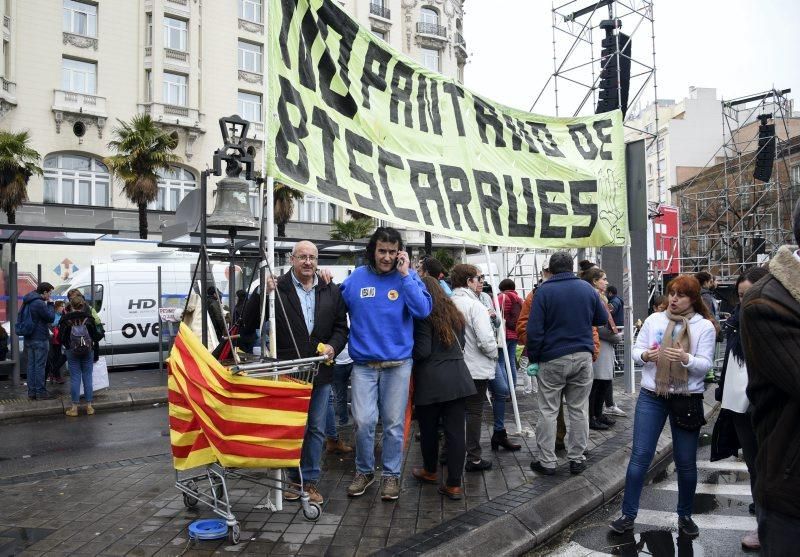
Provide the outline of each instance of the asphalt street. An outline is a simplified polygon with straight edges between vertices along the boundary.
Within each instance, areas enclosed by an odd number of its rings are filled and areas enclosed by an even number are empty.
[[[695,498],[693,518],[700,528],[700,535],[695,541],[678,536],[675,509],[677,502],[677,477],[673,464],[646,486],[642,494],[639,514],[633,534],[618,535],[610,532],[607,525],[621,514],[622,495],[615,497],[611,502],[568,528],[547,545],[531,553],[527,557],[540,556],[575,557],[611,555],[668,557],[756,555],[741,548],[740,539],[749,531],[756,528],[756,518],[748,513],[751,500],[749,478],[744,461],[729,459],[713,463],[709,461],[711,433],[713,426],[712,421],[703,428],[698,455],[698,485]]]
[[[137,457],[164,454],[170,450],[166,404],[161,404],[152,408],[98,413],[92,416],[81,414],[78,418],[50,417],[0,424],[0,478],[67,468],[71,468]]]

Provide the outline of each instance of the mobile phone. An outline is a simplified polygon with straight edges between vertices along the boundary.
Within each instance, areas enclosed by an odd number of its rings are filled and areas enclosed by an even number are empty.
[[[395,268],[399,268],[401,266],[402,262],[402,261],[401,257],[398,256],[395,263]]]

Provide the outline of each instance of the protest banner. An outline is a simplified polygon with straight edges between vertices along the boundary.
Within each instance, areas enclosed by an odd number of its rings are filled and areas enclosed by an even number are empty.
[[[336,2],[319,0],[269,0],[267,82],[267,173],[275,179],[336,204],[381,219],[482,244],[554,248],[624,245],[627,231],[625,168],[622,116],[620,111],[586,117],[556,118],[527,113],[495,103],[464,88],[460,83],[427,69],[390,46],[353,20]]]

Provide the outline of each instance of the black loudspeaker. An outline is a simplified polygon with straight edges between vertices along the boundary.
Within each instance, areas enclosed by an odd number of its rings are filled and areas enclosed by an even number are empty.
[[[79,138],[83,137],[86,132],[86,125],[82,121],[78,121],[73,124],[72,129],[75,136]]]
[[[762,255],[766,253],[766,242],[765,238],[761,237],[754,237],[752,240],[753,254]]]
[[[754,179],[766,182],[770,180],[773,168],[775,153],[775,124],[766,124],[766,117],[759,116],[762,122],[759,128],[758,150],[756,158],[756,167],[753,175]]]
[[[600,25],[606,30],[606,36],[601,43],[601,68],[599,84],[599,99],[595,113],[607,112],[620,108],[624,115],[627,110],[630,80],[631,62],[631,44],[630,37],[622,33],[613,34],[613,21],[608,21],[609,25]],[[622,48],[621,52],[617,53],[617,43]]]

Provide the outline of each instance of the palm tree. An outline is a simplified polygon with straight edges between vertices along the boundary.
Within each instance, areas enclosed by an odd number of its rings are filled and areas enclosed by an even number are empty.
[[[27,187],[30,177],[34,174],[41,176],[43,172],[38,163],[41,157],[39,153],[29,146],[30,137],[27,131],[18,132],[0,131],[0,208],[6,213],[8,224],[15,224],[15,212],[27,199]]]
[[[115,150],[117,154],[105,158],[104,162],[123,183],[123,192],[130,201],[137,205],[139,213],[139,231],[141,239],[146,239],[148,234],[147,213],[147,206],[158,198],[158,170],[166,171],[172,164],[180,162],[181,158],[173,152],[178,143],[177,133],[167,134],[146,114],[134,116],[129,122],[118,121],[120,125],[113,130],[114,140],[108,144],[109,148]]]
[[[331,224],[330,238],[334,240],[345,241],[354,241],[371,235],[375,228],[374,220],[370,217],[365,217],[344,221],[334,220]]]
[[[290,220],[294,211],[294,200],[300,200],[304,198],[304,194],[282,183],[275,181],[274,186],[273,202],[274,204],[274,220],[277,227],[277,237],[285,237],[285,231],[286,225]]]

